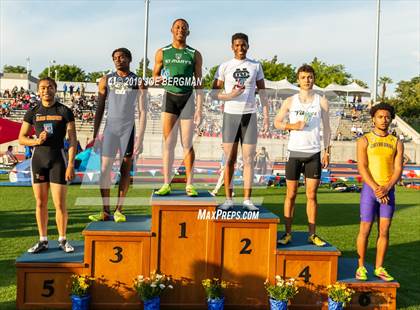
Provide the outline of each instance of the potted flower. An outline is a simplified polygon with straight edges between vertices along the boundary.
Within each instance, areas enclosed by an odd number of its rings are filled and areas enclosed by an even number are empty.
[[[335,283],[335,284],[327,286],[328,298],[328,309],[331,310],[340,310],[344,308],[346,304],[346,303],[350,302],[351,298],[355,291],[349,288],[344,284],[342,283]]]
[[[207,299],[208,310],[222,310],[224,307],[224,298],[223,291],[227,286],[227,282],[223,280],[221,280],[217,278],[212,278],[214,279],[206,279],[202,280],[202,284],[205,290],[206,295]]]
[[[268,278],[265,282],[265,287],[269,295],[270,307],[271,310],[283,310],[287,309],[287,305],[289,300],[293,298],[298,292],[298,289],[295,278],[291,278],[284,280],[281,276],[277,275],[275,278],[275,284],[270,284]]]
[[[150,277],[144,277],[143,275],[139,275],[134,281],[134,287],[141,301],[143,301],[145,310],[160,310],[160,297],[163,292],[168,288],[172,289],[173,287],[170,283],[170,278],[163,274],[156,273],[152,273]]]
[[[71,292],[72,310],[85,310],[89,309],[90,301],[91,297],[89,293],[89,289],[95,279],[87,275],[72,274],[71,279]]]

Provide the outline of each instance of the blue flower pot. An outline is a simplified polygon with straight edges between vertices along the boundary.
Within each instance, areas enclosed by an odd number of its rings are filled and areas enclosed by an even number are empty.
[[[159,310],[160,308],[160,297],[158,296],[151,299],[147,300],[143,302],[144,304],[144,310]]]
[[[271,298],[269,299],[270,303],[270,309],[273,310],[287,310],[287,308],[288,300],[276,300]]]
[[[343,302],[337,302],[333,300],[330,298],[328,298],[328,309],[331,310],[342,310],[343,308]]]
[[[220,299],[209,299],[207,300],[208,310],[223,310],[224,308],[224,297]]]
[[[72,306],[72,310],[88,310],[90,305],[91,296],[89,295],[80,296],[76,295],[71,295]]]

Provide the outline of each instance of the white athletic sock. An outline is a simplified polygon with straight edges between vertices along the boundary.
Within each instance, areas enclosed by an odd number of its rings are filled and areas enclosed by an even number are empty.
[[[66,236],[59,236],[58,242],[59,241],[60,242],[64,240],[66,240]]]
[[[41,242],[48,241],[48,240],[47,236],[43,237],[40,237],[40,240]]]

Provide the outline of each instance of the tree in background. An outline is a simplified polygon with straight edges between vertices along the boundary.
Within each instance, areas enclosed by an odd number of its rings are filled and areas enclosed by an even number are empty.
[[[262,67],[264,72],[264,77],[268,80],[275,81],[279,81],[283,79],[287,79],[290,83],[295,83],[297,79],[296,74],[296,68],[289,64],[282,63],[278,63],[277,54],[270,60],[261,60]]]
[[[137,70],[136,68],[136,75],[139,77],[143,77],[143,67],[144,59],[143,57],[139,63],[139,66]],[[149,67],[150,62],[149,59],[146,59],[146,77],[151,77],[153,76],[153,72],[152,71]]]
[[[96,80],[99,79],[105,75],[106,75],[106,71],[95,71],[93,72],[89,72],[86,76],[86,78],[87,82],[96,83]]]
[[[387,88],[387,84],[389,84],[393,83],[392,79],[386,76],[382,76],[381,78],[380,76],[378,83],[382,86],[381,95],[382,100],[385,100],[385,96]]]
[[[25,67],[23,66],[17,65],[19,66],[5,65],[4,64],[3,71],[5,73],[27,73],[27,71]]]
[[[368,88],[368,87],[367,83],[361,80],[357,79],[353,79],[353,83],[354,82],[360,86],[364,88]]]
[[[352,75],[345,70],[345,66],[341,64],[335,65],[329,65],[321,61],[316,57],[315,57],[310,64],[314,69],[316,75],[315,84],[323,88],[327,86],[332,83],[335,83],[341,85],[345,85],[349,84],[351,79]]]
[[[218,68],[218,65],[215,65],[217,66],[213,66],[210,70],[205,69],[206,72],[207,70],[207,74],[203,77],[203,88],[206,89],[211,89],[212,87],[215,75]]]
[[[54,65],[50,67],[51,76],[55,79],[55,70],[57,70],[57,79],[60,81],[84,82],[85,82],[87,78],[87,77],[83,69],[75,65],[69,65],[65,64],[63,65]],[[48,76],[48,73],[49,67],[47,67],[39,74],[39,78],[44,78]]]

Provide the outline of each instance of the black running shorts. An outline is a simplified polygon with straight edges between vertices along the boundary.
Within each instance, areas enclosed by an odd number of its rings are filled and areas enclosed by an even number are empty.
[[[192,92],[187,93],[183,94],[175,94],[165,91],[162,107],[162,112],[174,114],[181,119],[193,119],[195,111],[195,107],[194,96]]]
[[[50,182],[48,183],[67,184],[65,177],[66,166],[67,160],[63,149],[54,149],[47,146],[38,146],[34,148],[33,154],[31,160],[31,166],[32,182],[36,184]]]
[[[235,114],[223,113],[223,120],[222,137],[223,143],[236,143],[240,141],[242,145],[243,144],[257,144],[257,118],[256,113],[242,114]]]
[[[306,178],[317,179],[321,179],[321,163],[320,152],[314,154],[310,153],[296,152],[292,151],[288,151],[288,159],[286,165],[286,180],[294,180],[296,181],[300,179],[300,174],[303,173]]]

